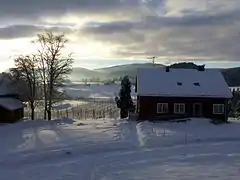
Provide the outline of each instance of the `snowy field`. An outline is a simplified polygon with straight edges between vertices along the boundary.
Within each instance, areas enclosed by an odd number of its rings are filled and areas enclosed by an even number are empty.
[[[99,84],[94,84],[88,85],[90,86],[83,84],[73,83],[68,85],[63,89],[66,91],[67,95],[75,99],[78,98],[83,98],[88,99],[86,98],[95,99],[104,99],[113,98],[117,95],[118,95],[120,88],[120,84],[113,84],[107,85]],[[134,98],[135,94],[134,91],[134,87],[132,87],[132,95]]]
[[[92,84],[89,86],[84,84],[76,83],[73,83],[66,85],[63,90],[64,90],[69,98],[67,99],[69,100],[64,100],[54,104],[53,107],[53,114],[54,118],[59,118],[58,113],[58,111],[67,110],[71,111],[71,109],[86,109],[90,110],[95,109],[101,104],[102,108],[106,107],[106,104],[112,104],[112,106],[115,106],[115,97],[119,95],[118,94],[120,89],[120,84],[112,84],[108,85],[100,84]],[[44,108],[43,103],[41,101],[35,109],[36,114],[35,115],[36,118],[39,119],[43,118],[43,112]],[[31,117],[31,111],[30,107],[26,108],[25,109],[25,118],[28,119]],[[134,87],[132,87],[132,98],[134,99],[136,96]],[[66,117],[65,115],[63,116],[59,116],[62,117]],[[100,109],[98,108],[97,108],[98,111]],[[75,117],[73,118],[77,118],[79,117]]]
[[[54,104],[53,109],[56,110],[68,109],[73,107],[82,106],[80,105],[85,105],[89,102],[82,100],[65,100]]]
[[[169,180],[201,180],[205,179],[216,180],[238,180],[240,172],[239,166],[240,164],[240,132],[239,134],[240,125],[237,121],[228,124],[218,125],[214,125],[205,119],[194,119],[185,123],[158,123],[144,122],[138,123],[125,120],[108,119],[80,121],[80,120],[63,119],[49,122],[45,121],[31,121],[21,122],[11,125],[6,125],[0,126],[0,139],[1,143],[0,166],[1,179],[8,180],[108,180],[156,180],[160,179]]]

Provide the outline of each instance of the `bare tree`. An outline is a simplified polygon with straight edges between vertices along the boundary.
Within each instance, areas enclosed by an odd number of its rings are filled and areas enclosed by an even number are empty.
[[[83,81],[86,86],[88,82],[91,82],[86,78],[82,79],[82,81]]]
[[[38,57],[39,55],[38,64],[38,69],[42,82],[44,94],[45,106],[45,110],[44,117],[46,120],[46,114],[48,120],[51,120],[51,116],[52,106],[54,102],[54,98],[56,97],[56,91],[62,86],[66,79],[68,74],[72,71],[72,65],[73,61],[70,54],[66,56],[62,56],[62,51],[65,47],[67,41],[66,37],[62,34],[58,35],[53,34],[51,31],[45,31],[45,32],[38,34],[37,39],[33,42],[38,45]]]
[[[10,71],[12,78],[13,81],[17,87],[20,94],[23,99],[29,102],[31,110],[31,119],[34,120],[35,118],[35,112],[34,114],[35,108],[35,102],[37,98],[37,89],[38,77],[36,69],[36,64],[37,60],[36,55],[29,55],[25,56],[20,56],[15,59],[15,67],[17,67],[10,70]]]

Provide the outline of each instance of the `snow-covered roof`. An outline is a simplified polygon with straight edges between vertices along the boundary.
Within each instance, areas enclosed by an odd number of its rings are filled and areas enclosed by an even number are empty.
[[[138,69],[137,76],[137,94],[141,96],[155,96],[178,97],[206,97],[227,98],[231,98],[232,94],[222,74],[219,70],[207,69],[203,71],[199,71],[195,69],[172,69],[170,68],[169,72],[166,72],[166,68],[156,67],[150,68],[142,68]]]
[[[0,106],[1,106],[9,110],[16,110],[24,107],[24,105],[20,100],[12,98],[0,98]]]

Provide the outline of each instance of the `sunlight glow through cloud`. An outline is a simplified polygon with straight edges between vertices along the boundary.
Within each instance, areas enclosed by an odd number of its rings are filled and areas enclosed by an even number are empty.
[[[101,64],[118,64],[122,59],[126,60],[128,59],[130,63],[140,59],[144,60],[150,56],[159,56],[158,62],[193,61],[219,65],[228,62],[235,65],[239,63],[240,49],[239,43],[240,39],[239,31],[240,27],[240,0],[234,0],[165,0],[114,0],[110,1],[102,0],[74,0],[70,1],[56,0],[32,2],[23,6],[18,0],[2,2],[0,9],[0,21],[2,25],[0,28],[0,43],[1,49],[0,60],[0,66],[11,66],[16,55],[32,52],[34,49],[30,41],[34,36],[45,28],[51,28],[53,31],[65,33],[70,40],[64,53],[73,53],[76,66],[87,66],[87,58],[91,63],[90,67],[95,66],[101,66]],[[14,7],[18,8],[18,11],[12,11]],[[103,59],[108,60],[108,63],[103,63]]]

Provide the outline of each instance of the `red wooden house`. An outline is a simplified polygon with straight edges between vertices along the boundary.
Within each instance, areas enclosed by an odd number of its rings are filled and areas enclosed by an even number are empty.
[[[228,114],[228,100],[233,96],[223,76],[220,71],[216,70],[204,69],[204,67],[197,69],[171,69],[168,67],[164,68],[152,68],[144,68],[138,69],[136,85],[137,101],[137,111],[139,120],[154,120],[159,119],[163,120],[167,119],[191,117],[203,117],[223,120],[227,122]]]

